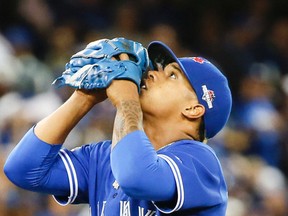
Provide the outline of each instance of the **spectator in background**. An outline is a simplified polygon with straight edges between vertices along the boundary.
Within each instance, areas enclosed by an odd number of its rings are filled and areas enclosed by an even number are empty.
[[[274,64],[280,71],[282,76],[283,75],[287,75],[288,73],[288,16],[284,16],[284,17],[277,18],[272,24],[271,29],[266,38],[265,44],[260,47],[259,48],[259,59],[263,62],[267,62],[271,64]]]
[[[16,83],[17,91],[24,97],[29,97],[34,95],[48,90],[54,78],[52,73],[47,65],[40,61],[34,54],[32,49],[33,39],[31,34],[28,29],[23,26],[15,26],[8,29],[5,33],[6,37],[12,45],[16,56],[20,63],[19,73],[16,80],[17,84]]]
[[[240,86],[239,90],[240,95],[238,103],[234,107],[234,118],[235,127],[239,130],[243,130],[249,137],[249,144],[245,150],[242,153],[250,155],[256,155],[262,157],[267,164],[280,168],[280,141],[281,133],[280,131],[282,123],[281,118],[273,102],[273,100],[277,95],[275,83],[279,83],[280,75],[278,71],[268,65],[260,63],[255,63],[251,65],[250,71],[240,82]]]
[[[0,145],[6,145],[10,144],[11,138],[11,131],[9,130],[10,120],[20,108],[21,106],[19,102],[21,97],[16,91],[17,81],[19,77],[20,62],[14,55],[13,49],[10,43],[0,34],[0,60],[1,58],[0,65]]]
[[[255,60],[254,54],[252,48],[256,38],[257,33],[254,27],[245,16],[243,17],[238,17],[238,16],[231,21],[229,28],[225,32],[224,43],[223,41],[222,49],[220,55],[219,61],[223,63],[223,70],[227,72],[228,78],[230,81],[231,88],[234,93],[234,100],[238,98],[239,84],[242,78],[248,73],[250,66]]]
[[[178,56],[192,56],[196,54],[194,53],[193,55],[193,52],[185,47],[181,43],[179,39],[179,32],[171,24],[165,23],[159,22],[161,23],[156,23],[152,25],[147,36],[147,37],[150,41],[153,40],[158,40],[163,42],[173,49]]]
[[[283,124],[281,134],[281,147],[280,152],[281,150],[281,156],[280,167],[281,169],[284,173],[287,178],[288,176],[288,156],[287,158],[288,152],[288,74],[287,74],[283,76],[281,82],[281,86],[283,90],[283,94],[281,98],[282,102],[280,107],[279,108],[279,114],[280,114],[283,121]]]
[[[124,4],[120,4],[119,7],[115,8],[115,10],[113,14],[113,19],[114,21],[110,27],[108,27],[106,32],[105,33],[107,38],[114,38],[115,36],[119,37],[123,37],[131,39],[131,40],[140,41],[145,44],[145,36],[144,32],[146,31],[142,28],[140,17],[141,13],[140,11],[141,9],[137,3],[138,2],[128,1],[130,2]]]
[[[285,177],[279,169],[268,165],[259,157],[249,157],[238,154],[232,154],[223,161],[227,162],[224,166],[227,182],[229,186],[229,198],[227,212],[227,216],[246,216],[250,215],[257,216],[286,216],[288,212]]]
[[[11,91],[15,88],[15,83],[19,74],[18,75],[20,64],[20,63],[14,55],[14,51],[13,48],[7,39],[1,34],[0,35],[0,60],[1,58],[0,65],[0,78],[1,76],[0,83],[0,97]]]
[[[78,43],[77,38],[77,31],[76,26],[70,23],[63,23],[65,24],[60,24],[54,27],[50,33],[49,47],[48,51],[45,56],[45,62],[51,69],[54,77],[58,77],[65,69],[65,65],[72,55],[72,54],[76,52],[77,47]]]

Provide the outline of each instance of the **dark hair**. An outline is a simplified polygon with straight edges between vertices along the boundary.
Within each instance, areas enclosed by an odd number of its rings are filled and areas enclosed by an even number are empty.
[[[204,142],[206,138],[205,133],[205,125],[204,120],[202,117],[199,127],[199,132],[198,133],[199,141],[203,142],[203,140]]]

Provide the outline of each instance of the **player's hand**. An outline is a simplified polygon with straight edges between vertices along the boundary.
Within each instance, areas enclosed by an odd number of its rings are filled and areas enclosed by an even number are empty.
[[[113,80],[111,84],[106,90],[107,95],[111,102],[116,108],[117,106],[117,105],[123,101],[132,100],[139,100],[139,95],[137,86],[134,82],[127,80]],[[113,59],[116,61],[117,59],[122,60],[129,60],[129,56],[127,54],[123,53]]]
[[[101,102],[107,99],[107,95],[105,89],[99,89],[89,90],[81,89],[77,89],[74,94],[76,94],[79,99],[80,100],[84,100],[88,102],[92,106]]]

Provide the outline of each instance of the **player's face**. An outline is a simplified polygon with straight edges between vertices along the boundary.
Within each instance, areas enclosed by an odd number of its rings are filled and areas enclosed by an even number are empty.
[[[145,78],[141,89],[140,98],[142,109],[144,114],[156,115],[166,117],[176,114],[177,116],[182,111],[184,106],[189,106],[186,104],[193,103],[198,103],[197,97],[189,82],[177,63],[176,62],[168,64],[164,69],[160,64],[157,69],[158,70],[148,72],[147,80]]]

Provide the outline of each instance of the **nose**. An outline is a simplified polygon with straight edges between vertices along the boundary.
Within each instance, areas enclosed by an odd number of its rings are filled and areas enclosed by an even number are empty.
[[[155,80],[160,78],[158,77],[162,76],[161,75],[163,71],[162,65],[158,64],[157,65],[157,69],[151,70],[148,71],[147,75],[147,79]]]
[[[149,71],[147,77],[150,79],[154,79],[154,77],[153,72],[155,71]]]
[[[157,76],[157,72],[158,73],[160,72],[152,70],[150,71],[148,71],[147,78],[153,80],[155,80]]]

